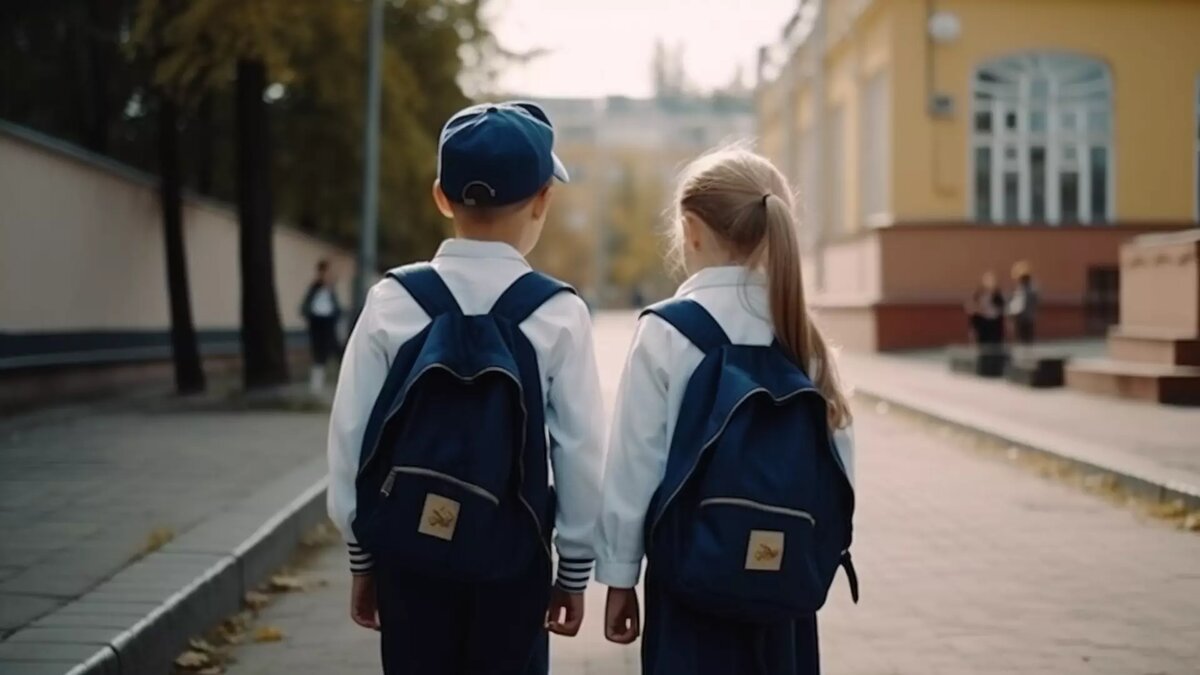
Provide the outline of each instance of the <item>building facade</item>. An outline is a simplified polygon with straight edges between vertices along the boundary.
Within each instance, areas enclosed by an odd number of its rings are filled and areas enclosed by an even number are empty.
[[[778,42],[761,50],[756,95],[760,145],[798,184],[813,301],[827,330],[848,347],[872,350],[935,346],[965,339],[963,303],[986,270],[1006,279],[1014,261],[1029,261],[1043,293],[1042,334],[1051,338],[1101,332],[1117,318],[1118,245],[1138,233],[1195,226],[1200,214],[1200,3],[1174,0],[1007,0],[802,0]]]

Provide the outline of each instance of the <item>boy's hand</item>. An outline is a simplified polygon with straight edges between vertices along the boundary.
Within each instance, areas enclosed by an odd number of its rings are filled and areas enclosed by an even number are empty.
[[[377,591],[374,576],[368,575],[354,575],[352,579],[350,615],[353,621],[360,626],[374,630],[379,630]]]
[[[636,590],[632,588],[626,589],[609,587],[607,596],[605,624],[605,636],[609,641],[619,644],[631,644],[640,636],[640,617],[638,596]]]
[[[581,627],[585,611],[585,601],[583,593],[570,593],[557,587],[552,590],[550,602],[547,614],[546,627],[552,633],[569,637],[577,635]]]

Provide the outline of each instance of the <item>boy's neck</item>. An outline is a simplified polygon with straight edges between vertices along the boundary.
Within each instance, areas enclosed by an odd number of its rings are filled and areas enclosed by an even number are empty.
[[[518,224],[501,222],[497,222],[485,224],[471,224],[455,221],[454,225],[455,237],[462,239],[480,241],[504,243],[519,251],[523,233],[523,227]]]

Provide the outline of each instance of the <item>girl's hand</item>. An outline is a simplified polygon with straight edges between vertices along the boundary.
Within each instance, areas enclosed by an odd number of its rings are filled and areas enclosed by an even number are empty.
[[[352,579],[350,615],[353,621],[360,626],[374,630],[380,630],[380,623],[378,617],[378,605],[376,584],[373,575],[354,575]]]
[[[609,641],[619,644],[631,644],[640,636],[640,616],[638,596],[636,590],[631,588],[627,589],[609,587],[607,596],[605,624],[605,636]]]

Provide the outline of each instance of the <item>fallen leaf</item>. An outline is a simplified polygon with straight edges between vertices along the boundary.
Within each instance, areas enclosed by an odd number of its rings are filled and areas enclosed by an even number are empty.
[[[1200,532],[1200,512],[1193,512],[1186,517],[1182,523],[1182,527],[1187,530]]]
[[[177,667],[187,669],[198,669],[208,666],[211,662],[209,655],[199,651],[190,650],[184,652],[177,657],[174,662]]]
[[[140,558],[156,551],[174,539],[175,535],[174,531],[169,528],[163,527],[159,527],[154,529],[148,534],[145,542],[136,557]]]
[[[279,574],[271,577],[270,582],[270,587],[272,591],[279,592],[287,592],[304,590],[305,586],[303,579],[296,576],[284,574]]]
[[[259,610],[266,606],[270,601],[270,597],[266,594],[255,591],[248,591],[244,597],[244,602],[246,606],[255,611]]]
[[[1174,501],[1163,503],[1153,503],[1148,509],[1151,515],[1164,519],[1174,519],[1183,518],[1187,512],[1186,508],[1182,500],[1172,500]]]
[[[214,651],[214,647],[202,638],[192,638],[189,642],[189,646],[192,650],[208,654],[212,654]]]
[[[219,665],[215,665],[198,671],[197,675],[222,675],[224,672],[224,668]]]
[[[276,642],[281,641],[284,637],[283,631],[276,627],[272,626],[261,626],[254,632],[254,640],[257,642]]]

